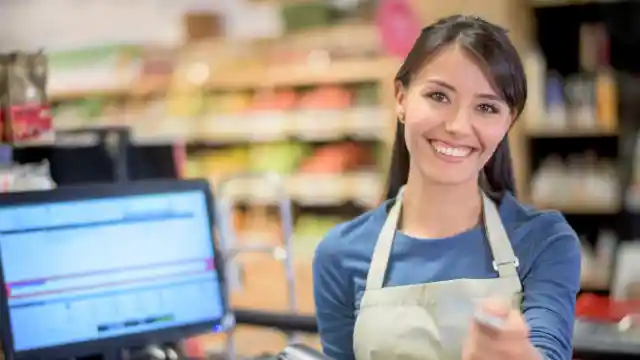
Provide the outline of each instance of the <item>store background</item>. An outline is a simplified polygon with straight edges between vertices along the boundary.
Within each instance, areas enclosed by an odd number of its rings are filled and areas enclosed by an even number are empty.
[[[631,2],[548,1],[478,0],[406,1],[410,14],[393,4],[383,15],[376,14],[376,3],[366,0],[356,9],[341,12],[340,20],[335,22],[336,6],[351,1],[165,0],[5,0],[0,3],[0,51],[44,49],[49,57],[49,99],[54,107],[55,129],[93,128],[117,125],[132,127],[137,146],[174,149],[173,153],[187,160],[180,166],[185,177],[206,177],[214,184],[223,177],[246,171],[272,171],[283,174],[294,205],[294,253],[299,312],[312,313],[310,260],[315,246],[327,229],[376,205],[383,194],[387,158],[393,127],[393,76],[401,60],[388,52],[404,50],[385,46],[385,39],[412,37],[421,25],[441,16],[458,12],[479,14],[508,28],[522,55],[529,76],[530,94],[527,109],[511,134],[520,198],[539,207],[561,210],[583,238],[585,258],[583,289],[601,294],[611,291],[624,299],[629,291],[620,274],[634,273],[633,267],[620,270],[618,248],[633,262],[637,232],[634,212],[640,205],[637,132],[638,93],[635,75],[639,69],[636,52],[640,34],[635,28],[640,8]],[[284,272],[279,262],[266,255],[239,257],[240,280],[232,298],[235,306],[273,310],[287,310]],[[274,196],[262,182],[252,181],[227,191],[244,202],[232,216],[239,242],[274,244],[281,240],[282,228],[272,205]],[[239,330],[238,347],[254,354],[283,347],[285,339],[279,332],[247,328]],[[225,345],[217,336],[202,338],[208,349]],[[293,8],[307,3],[303,16]],[[380,24],[394,24],[392,33]],[[335,6],[328,16],[327,3]]]

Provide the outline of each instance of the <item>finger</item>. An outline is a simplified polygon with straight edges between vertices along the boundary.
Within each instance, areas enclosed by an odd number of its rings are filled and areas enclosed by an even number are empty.
[[[529,333],[529,329],[525,319],[521,312],[513,309],[509,315],[505,323],[505,326],[503,330],[504,335],[510,338],[528,338]]]
[[[468,336],[463,347],[463,360],[492,360],[499,359],[498,355],[502,341],[498,341],[480,330],[478,324],[472,323]]]
[[[506,318],[488,317],[482,318],[476,314],[476,321],[474,321],[474,331],[479,338],[492,341],[507,341],[519,339],[524,339],[528,338],[528,327],[521,313],[516,310],[512,310]]]
[[[480,331],[492,333],[494,332],[499,333],[506,327],[509,316],[511,310],[509,304],[500,299],[495,298],[493,299],[488,299],[479,304],[474,314],[474,320]]]
[[[480,309],[487,314],[493,316],[502,318],[506,318],[510,313],[512,309],[510,300],[496,297],[497,298],[490,298],[485,300],[480,303]]]

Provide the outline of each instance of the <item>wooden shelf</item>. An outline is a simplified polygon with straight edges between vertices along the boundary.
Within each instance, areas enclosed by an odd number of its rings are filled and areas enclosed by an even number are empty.
[[[563,213],[577,215],[575,214],[584,215],[614,215],[620,212],[622,206],[611,204],[597,204],[585,202],[586,203],[574,202],[559,202],[555,204],[550,203],[534,202],[534,207],[538,209],[544,209],[557,210]]]
[[[57,102],[72,101],[79,100],[87,98],[112,98],[117,97],[128,96],[130,91],[127,89],[115,88],[113,89],[100,89],[84,90],[80,90],[57,92],[51,93],[48,97],[50,102]]]
[[[572,6],[578,5],[595,4],[605,4],[618,3],[623,1],[621,0],[529,0],[532,7],[536,8],[549,7]]]
[[[213,91],[227,91],[281,87],[292,87],[311,86],[327,84],[353,84],[369,82],[378,82],[384,80],[392,79],[399,65],[396,59],[388,58],[373,58],[371,59],[357,59],[336,61],[316,66],[304,65],[291,65],[248,69],[244,71],[227,71],[223,73],[213,73],[211,79],[205,87]],[[83,90],[53,93],[49,95],[49,99],[53,102],[71,101],[95,97],[144,97],[155,94],[159,95],[168,92],[168,87],[150,86],[143,84],[136,84],[132,86],[124,86],[120,88]]]
[[[597,137],[614,137],[618,136],[618,130],[615,128],[608,129],[602,128],[562,128],[558,129],[548,128],[532,128],[527,128],[525,132],[527,136],[535,138],[564,138]]]
[[[380,81],[388,76],[392,76],[397,67],[395,61],[385,58],[381,59],[359,60],[346,60],[317,66],[297,65],[266,68],[262,70],[258,69],[240,74],[236,73],[232,74],[228,73],[221,76],[214,75],[208,87],[217,90],[222,90],[243,88],[295,87],[328,84],[344,84]]]

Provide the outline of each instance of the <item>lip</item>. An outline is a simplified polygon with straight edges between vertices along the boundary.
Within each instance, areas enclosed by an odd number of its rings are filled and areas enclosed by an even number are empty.
[[[428,144],[435,156],[445,162],[450,163],[460,163],[466,161],[469,157],[473,153],[478,149],[472,146],[462,145],[455,145],[444,141],[432,139],[428,139]],[[462,157],[457,157],[449,156],[442,154],[435,150],[434,145],[433,147],[433,142],[439,143],[444,146],[451,147],[466,147],[472,149],[468,156]]]
[[[427,138],[427,142],[432,143],[433,142],[440,143],[444,146],[453,148],[457,148],[464,147],[469,148],[473,150],[477,150],[477,147],[475,146],[470,145],[466,144],[458,143],[431,138]]]

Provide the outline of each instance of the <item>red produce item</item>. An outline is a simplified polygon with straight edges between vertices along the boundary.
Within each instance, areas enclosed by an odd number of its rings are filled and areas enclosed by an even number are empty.
[[[303,109],[328,110],[338,110],[348,108],[352,102],[352,95],[347,89],[334,86],[323,86],[306,93],[300,100],[298,106]]]
[[[353,143],[344,143],[340,144],[329,145],[316,150],[312,156],[304,160],[300,168],[300,172],[311,173],[335,173],[348,171],[360,165],[369,158],[366,148]]]
[[[578,299],[576,305],[576,317],[587,320],[609,322],[619,322],[626,316],[633,314],[640,314],[640,300],[624,301],[615,301],[606,296],[602,296],[593,294],[583,294]]]
[[[281,91],[269,91],[259,92],[255,95],[251,106],[251,110],[259,111],[262,110],[266,111],[277,110],[289,110],[293,109],[297,101],[297,95],[294,91],[286,90]]]

